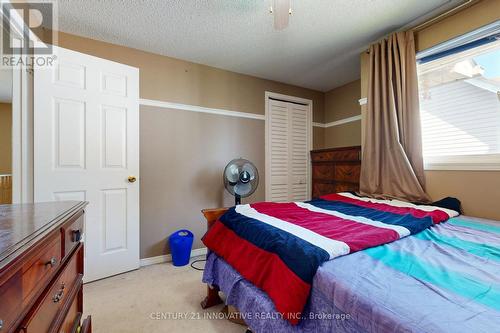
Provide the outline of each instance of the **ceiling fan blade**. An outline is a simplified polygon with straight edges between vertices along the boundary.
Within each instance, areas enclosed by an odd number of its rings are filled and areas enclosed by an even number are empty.
[[[274,28],[277,30],[282,30],[288,26],[289,22],[291,0],[273,0],[273,6],[274,24]]]

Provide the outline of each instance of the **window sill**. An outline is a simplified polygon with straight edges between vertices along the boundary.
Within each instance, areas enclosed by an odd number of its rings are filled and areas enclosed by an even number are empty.
[[[480,155],[458,156],[449,156],[435,157],[424,159],[424,170],[447,170],[480,171],[500,171],[500,155],[494,154],[489,155]]]
[[[424,163],[424,171],[442,170],[455,171],[500,171],[500,163],[496,164],[491,164],[479,163],[475,164],[469,163]]]

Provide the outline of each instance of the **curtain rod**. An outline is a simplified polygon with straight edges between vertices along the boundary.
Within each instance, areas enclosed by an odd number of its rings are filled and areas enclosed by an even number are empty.
[[[400,30],[404,31],[409,30],[420,31],[432,25],[432,24],[442,20],[472,5],[483,0],[466,0],[466,1],[457,6],[454,7],[417,25],[416,26],[406,25],[408,26],[403,26]],[[369,48],[364,52],[369,53]],[[381,37],[385,38],[391,34]]]
[[[415,31],[419,31],[424,29],[433,23],[434,23],[443,19],[477,2],[482,1],[480,0],[468,0],[455,7],[451,8],[451,9],[432,18],[416,26],[411,28],[411,29]]]

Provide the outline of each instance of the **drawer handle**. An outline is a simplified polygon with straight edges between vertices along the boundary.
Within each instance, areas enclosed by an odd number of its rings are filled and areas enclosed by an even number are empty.
[[[352,175],[352,171],[349,171],[345,173],[347,176],[351,176]]]
[[[78,228],[77,230],[73,230],[72,233],[72,241],[75,242],[79,242],[81,239],[81,232]]]
[[[54,303],[58,303],[63,297],[64,296],[64,292],[65,286],[62,282],[60,291],[53,296],[53,301]]]
[[[57,264],[57,259],[54,257],[53,256],[50,260],[45,263],[45,266],[50,265],[52,267],[56,266]]]

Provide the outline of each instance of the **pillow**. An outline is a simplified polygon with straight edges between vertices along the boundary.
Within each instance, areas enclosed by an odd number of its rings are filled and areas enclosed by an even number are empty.
[[[437,207],[449,209],[453,210],[462,214],[461,202],[457,198],[451,197],[446,197],[438,201],[432,203],[433,206],[437,206]]]

